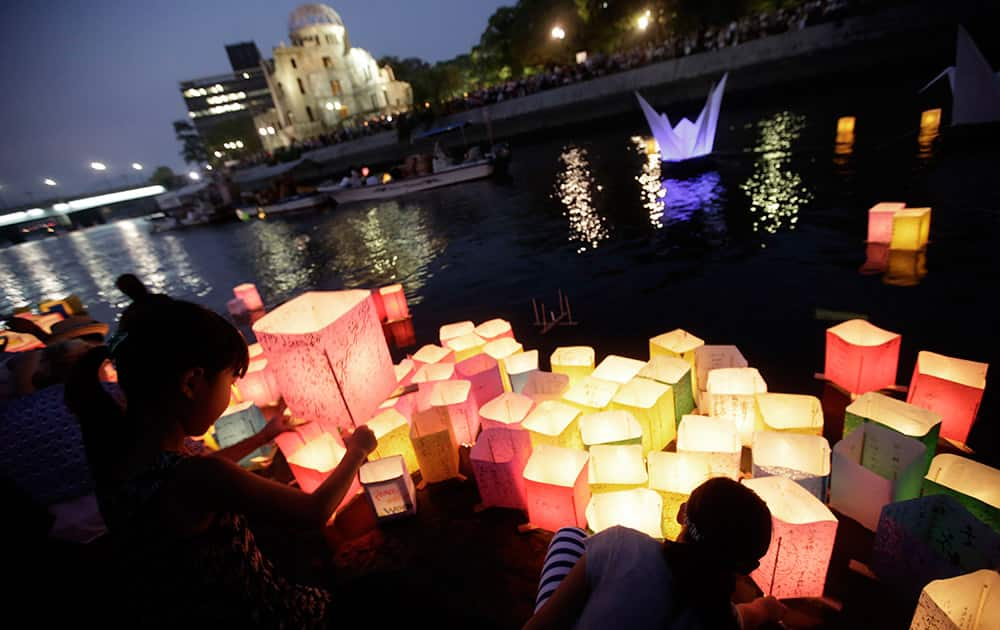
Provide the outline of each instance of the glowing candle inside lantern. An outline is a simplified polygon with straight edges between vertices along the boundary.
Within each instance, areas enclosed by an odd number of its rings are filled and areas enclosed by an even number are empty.
[[[929,239],[931,208],[906,208],[896,212],[893,217],[892,236],[889,248],[897,250],[917,250],[926,246]]]
[[[704,341],[682,329],[674,330],[649,339],[649,347],[650,359],[661,356],[666,357],[680,358],[687,362],[694,371],[696,364],[695,351],[705,345]],[[696,390],[697,384],[693,371],[692,376],[692,385]]]
[[[485,428],[470,453],[470,459],[483,507],[501,507],[526,510],[526,493],[523,473],[532,449],[527,431],[513,431]]]
[[[942,416],[941,436],[964,444],[975,421],[985,386],[988,364],[949,357],[931,352],[921,351],[918,355],[906,402],[934,411]]]
[[[233,291],[236,298],[242,300],[248,311],[254,311],[263,310],[264,306],[257,289],[255,285],[251,283],[245,283],[234,287]]]
[[[480,428],[480,423],[478,411],[475,400],[471,395],[471,382],[463,380],[429,382],[418,391],[417,405],[418,409],[435,408],[442,409],[449,419],[453,428],[453,432],[458,444],[472,444],[475,440]]]
[[[459,476],[459,458],[458,447],[452,422],[445,406],[431,406],[426,408],[414,410],[410,432],[410,439],[419,464],[423,482],[428,483],[439,482]]]
[[[708,375],[706,398],[707,402],[706,410],[711,416],[731,419],[737,425],[743,446],[750,446],[753,438],[753,431],[759,430],[755,394],[767,392],[766,383],[755,368],[723,368],[710,371]]]
[[[427,344],[419,349],[411,358],[418,367],[428,364],[445,363],[455,363],[455,354],[453,350],[444,348],[433,344]]]
[[[510,391],[521,392],[530,374],[538,370],[538,350],[532,350],[525,352],[517,353],[500,360],[510,381]]]
[[[406,417],[396,409],[387,409],[377,415],[366,423],[373,432],[377,440],[377,445],[375,449],[369,456],[369,460],[384,459],[396,455],[403,457],[407,470],[413,472],[419,470],[419,465],[410,438],[410,426]]]
[[[468,334],[448,339],[445,343],[446,347],[454,351],[456,361],[462,361],[483,352],[486,342],[480,337],[472,332]]]
[[[698,347],[695,351],[695,370],[692,378],[695,389],[695,400],[699,408],[704,412],[707,407],[706,402],[702,399],[707,388],[708,372],[715,369],[730,368],[748,368],[748,362],[736,346],[732,345],[705,345]]]
[[[901,335],[876,327],[863,319],[848,320],[826,330],[825,377],[835,384],[853,394],[860,394],[889,387],[895,384]]]
[[[305,492],[313,493],[339,464],[346,453],[346,449],[335,437],[328,433],[322,433],[307,442],[290,454],[285,451],[285,456],[291,470],[300,488]],[[340,506],[342,506],[360,491],[360,485],[356,477]]]
[[[755,433],[752,449],[753,477],[780,476],[788,478],[800,484],[820,500],[825,502],[831,466],[830,462],[831,454],[829,443],[823,436],[765,431]]]
[[[426,383],[440,381],[445,381],[451,379],[455,373],[455,364],[449,362],[445,363],[434,363],[421,365],[414,373],[411,379],[411,383]]]
[[[982,569],[974,572],[947,579],[932,580],[922,589],[909,630],[988,630],[996,627],[993,623],[1000,618],[1000,574],[995,570]]]
[[[550,357],[550,365],[553,372],[567,375],[570,379],[571,386],[583,378],[591,375],[595,366],[595,352],[593,348],[588,346],[570,346],[557,348]]]
[[[592,374],[593,377],[606,381],[620,384],[624,384],[632,380],[646,366],[645,362],[629,358],[616,355],[609,355],[597,366]]]
[[[563,396],[564,401],[575,406],[584,413],[593,413],[607,409],[619,388],[619,384],[601,380],[592,376],[587,376],[572,385]]]
[[[570,381],[568,375],[541,371],[536,371],[528,375],[525,385],[522,389],[522,393],[527,396],[538,402],[545,400],[559,400],[568,389]]]
[[[387,320],[391,321],[403,319],[410,317],[407,300],[401,283],[379,288]]]
[[[360,467],[359,474],[360,482],[376,515],[379,520],[388,520],[414,514],[416,510],[416,496],[413,481],[402,456],[395,455],[390,457],[367,462]]]
[[[824,424],[824,419],[822,407],[820,400],[813,396],[794,394],[766,393],[758,393],[755,398],[758,417],[758,425],[762,430],[822,435]]]
[[[664,537],[661,526],[662,498],[658,493],[645,488],[634,489],[593,494],[586,510],[588,528],[595,533],[619,525],[640,531],[651,537],[660,539]]]
[[[582,449],[578,425],[579,409],[561,401],[543,401],[538,403],[522,422],[522,427],[530,432],[531,441],[533,446],[550,445],[576,449]]]
[[[512,392],[505,392],[480,407],[479,412],[481,422],[483,429],[522,429],[521,423],[528,415],[534,407],[535,403],[532,399],[524,395]]]
[[[892,241],[893,225],[893,220],[896,212],[905,209],[905,203],[895,202],[881,202],[870,208],[868,214],[868,226],[867,243],[888,244]]]
[[[275,405],[281,396],[275,376],[268,368],[268,362],[266,358],[260,358],[250,361],[246,374],[235,383],[241,400],[249,400],[260,407]]]
[[[523,472],[526,489],[527,508],[529,520],[534,526],[551,531],[567,526],[584,527],[586,523],[585,510],[591,494],[588,482],[588,454],[583,451],[548,445],[536,445]]]
[[[707,461],[696,453],[684,452],[668,452],[659,451],[648,453],[649,488],[660,495],[662,502],[661,527],[664,536],[674,541],[680,533],[682,526],[678,519],[678,511],[694,489],[712,476],[711,469]]]
[[[448,340],[464,336],[469,334],[473,334],[475,327],[472,321],[461,321],[440,326],[439,331],[439,338],[441,346],[447,347]]]
[[[965,506],[967,510],[995,531],[1000,532],[1000,470],[970,459],[950,454],[939,454],[933,459],[923,485],[923,494],[950,494]]]
[[[647,486],[648,478],[641,445],[615,445],[603,444],[590,447],[589,482],[592,493],[596,493],[631,489]]]
[[[642,445],[644,453],[661,450],[676,438],[676,422],[674,414],[674,401],[671,387],[662,383],[641,378],[635,378],[620,386],[609,407],[630,412],[636,419],[642,428]]]
[[[677,431],[677,451],[696,454],[709,466],[713,476],[725,476],[735,479],[739,479],[742,450],[739,433],[733,420],[695,415],[686,415],[682,419]]]
[[[514,339],[513,332],[510,323],[506,320],[497,318],[482,323],[475,327],[473,332],[488,342],[504,338]]]

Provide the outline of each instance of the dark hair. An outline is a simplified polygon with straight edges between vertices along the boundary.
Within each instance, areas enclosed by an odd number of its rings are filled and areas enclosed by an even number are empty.
[[[752,490],[729,478],[719,477],[704,482],[691,493],[686,506],[687,524],[684,539],[677,542],[664,541],[664,554],[673,574],[678,601],[695,609],[707,628],[736,628],[736,622],[731,613],[730,597],[735,585],[735,575],[747,575],[755,569],[770,545],[772,523],[769,508]]]
[[[136,300],[121,314],[117,333],[108,344],[92,348],[76,363],[66,384],[65,401],[80,423],[88,459],[96,481],[100,483],[111,474],[117,456],[127,450],[136,430],[133,419],[126,420],[125,410],[103,387],[99,378],[100,369],[106,360],[112,359],[118,372],[118,381],[126,403],[149,407],[162,404],[175,394],[170,388],[186,370],[200,366],[212,377],[228,369],[239,375],[245,374],[249,361],[247,345],[240,332],[220,315],[199,305],[147,292],[140,282],[131,276],[141,289],[125,277],[119,279],[123,291]]]

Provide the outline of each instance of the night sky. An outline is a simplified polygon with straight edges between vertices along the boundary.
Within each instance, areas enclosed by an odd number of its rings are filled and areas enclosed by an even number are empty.
[[[53,194],[70,195],[107,185],[109,176],[114,184],[137,180],[129,165],[136,160],[146,166],[146,175],[158,164],[183,169],[170,122],[187,116],[178,87],[178,81],[230,71],[224,44],[253,39],[266,58],[280,41],[288,42],[287,17],[302,2],[265,0],[160,0],[61,2],[10,0],[0,3],[0,57],[5,62],[0,78],[2,137],[0,156],[0,205],[30,202]],[[494,9],[508,3],[503,0],[342,0],[329,3],[342,17],[353,45],[368,49],[373,55],[417,56],[433,62],[466,52],[476,43]],[[107,162],[111,173],[100,175],[89,169],[90,161]],[[60,187],[54,191],[41,183],[46,176],[55,179]]]

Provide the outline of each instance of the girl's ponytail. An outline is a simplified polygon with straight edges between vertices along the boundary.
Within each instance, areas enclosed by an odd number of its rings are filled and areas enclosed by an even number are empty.
[[[115,458],[121,454],[121,447],[125,438],[125,420],[122,407],[103,386],[99,378],[102,365],[111,358],[108,346],[101,345],[91,348],[76,362],[65,385],[64,395],[67,406],[76,416],[80,424],[87,457],[94,479],[99,483],[109,479],[115,468]]]

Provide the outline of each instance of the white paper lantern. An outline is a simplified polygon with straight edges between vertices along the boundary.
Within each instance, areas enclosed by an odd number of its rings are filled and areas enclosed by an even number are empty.
[[[643,488],[602,493],[592,495],[586,510],[588,528],[595,533],[614,526],[624,526],[644,533],[651,537],[660,539],[664,537],[661,528],[662,499],[656,492]]]
[[[994,570],[981,570],[949,579],[931,581],[922,591],[910,626],[910,630],[995,630],[1000,627],[1000,575]]]
[[[759,429],[756,405],[756,395],[767,391],[766,384],[756,368],[723,368],[709,371],[708,375],[705,399],[707,402],[705,410],[710,416],[731,419],[739,429],[742,445],[751,446],[754,431]]]
[[[755,434],[752,448],[753,468],[753,477],[774,476],[781,476],[797,482],[821,501],[825,501],[831,467],[831,450],[826,439],[821,436],[767,431],[762,431]]]
[[[697,415],[685,415],[678,426],[677,451],[695,454],[709,466],[713,476],[725,476],[735,480],[739,479],[742,450],[738,431],[735,424],[731,420]]]

